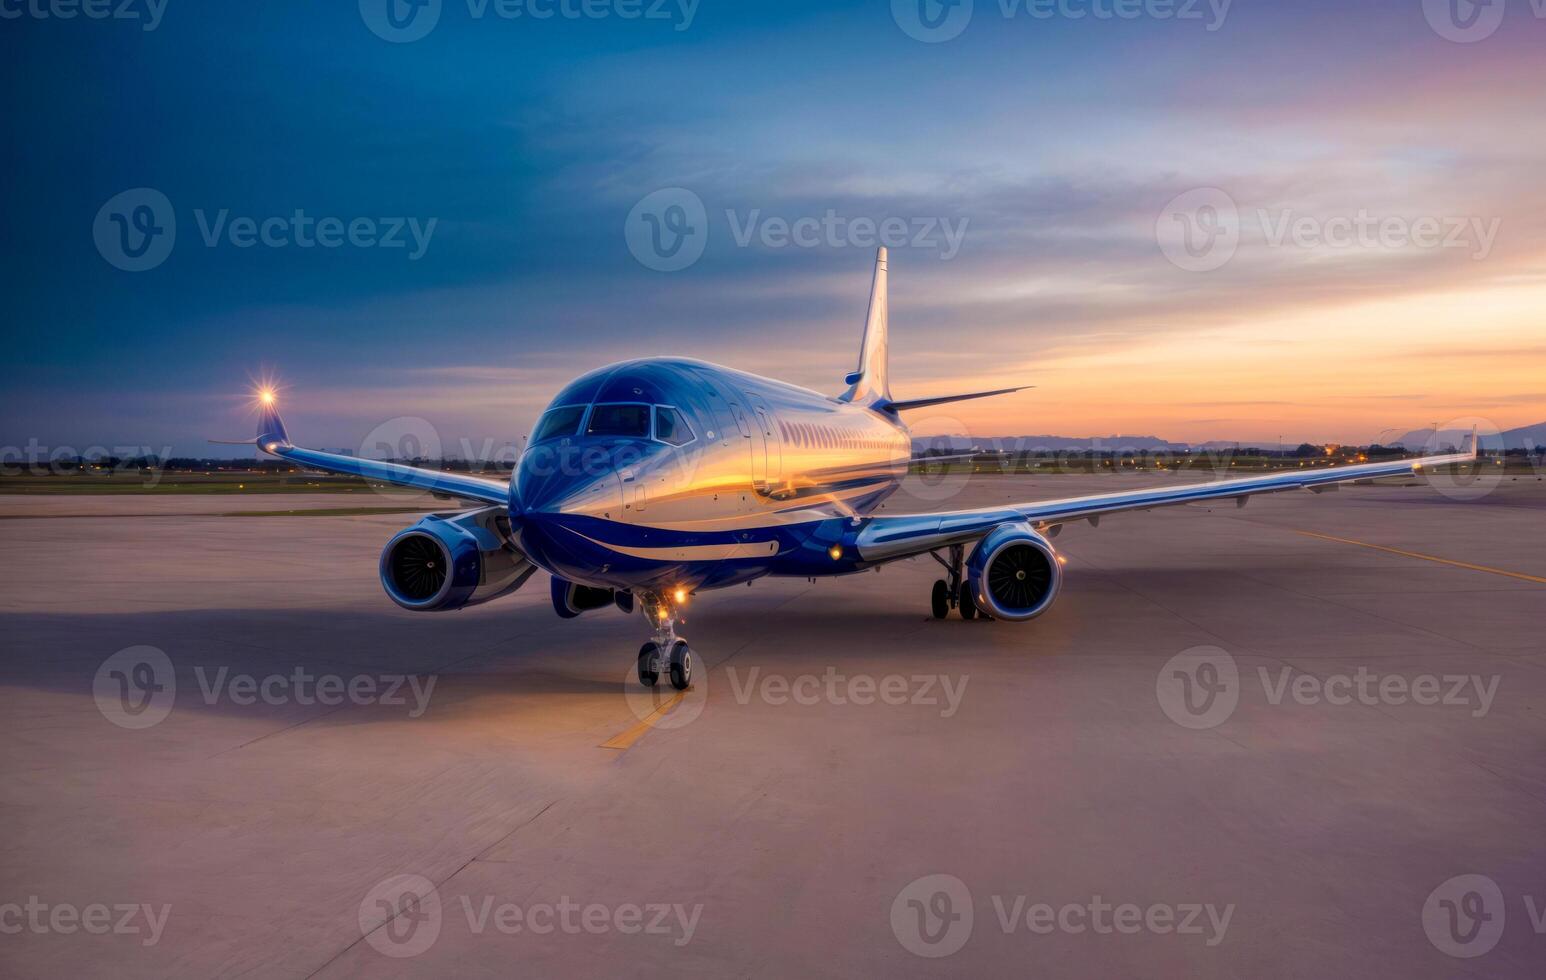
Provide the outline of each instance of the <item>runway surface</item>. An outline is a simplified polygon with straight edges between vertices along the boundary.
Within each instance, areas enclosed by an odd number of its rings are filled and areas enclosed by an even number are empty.
[[[1054,610],[1030,624],[931,619],[927,595],[939,569],[926,557],[835,581],[771,580],[696,597],[680,630],[701,658],[697,685],[685,698],[642,694],[630,675],[646,624],[612,609],[559,621],[540,573],[515,597],[457,613],[412,615],[389,604],[375,578],[380,546],[411,514],[222,517],[339,503],[319,497],[195,498],[0,498],[0,631],[4,668],[0,973],[9,976],[836,976],[1540,977],[1546,956],[1546,485],[1531,474],[1467,502],[1423,486],[1367,486],[1117,517],[1062,530],[1068,580]],[[933,505],[898,497],[891,512],[1062,496],[1164,482],[1154,476],[983,478]]]

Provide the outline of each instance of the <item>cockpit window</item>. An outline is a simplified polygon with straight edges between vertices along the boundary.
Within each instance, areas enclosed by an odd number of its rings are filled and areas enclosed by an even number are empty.
[[[619,403],[615,404],[598,404],[594,406],[586,429],[587,435],[603,435],[646,438],[650,435],[650,406],[642,404]]]
[[[694,435],[687,421],[676,408],[657,405],[655,409],[655,438],[670,445],[681,446],[693,441]]]
[[[580,422],[585,410],[585,405],[565,406],[548,411],[540,419],[532,440],[534,443],[549,439],[572,436],[578,432]]]

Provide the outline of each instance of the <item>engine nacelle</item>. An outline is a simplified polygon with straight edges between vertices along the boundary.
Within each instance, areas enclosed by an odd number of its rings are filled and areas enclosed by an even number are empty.
[[[379,564],[380,579],[389,597],[403,608],[415,611],[445,611],[482,603],[517,590],[533,573],[536,568],[514,544],[508,515],[503,507],[497,506],[454,516],[430,515],[394,536],[383,550]]]
[[[997,619],[1019,621],[1032,619],[1046,611],[1056,597],[1062,581],[1061,562],[1048,539],[1026,523],[1010,523],[996,527],[976,545],[967,562],[968,584],[977,606]]]

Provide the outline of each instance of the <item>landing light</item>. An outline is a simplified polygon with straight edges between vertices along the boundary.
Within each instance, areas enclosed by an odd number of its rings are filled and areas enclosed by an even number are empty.
[[[842,559],[842,547],[838,544],[833,544],[828,550],[829,555],[834,561]]]
[[[688,595],[687,590],[679,587],[674,590],[673,595],[674,601],[679,604],[685,603]]]

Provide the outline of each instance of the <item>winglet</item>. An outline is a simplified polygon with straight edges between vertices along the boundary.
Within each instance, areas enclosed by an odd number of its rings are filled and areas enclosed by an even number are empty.
[[[278,413],[274,395],[270,390],[260,394],[260,411],[255,444],[264,451],[271,452],[278,448],[289,447],[291,444],[282,420]]]

